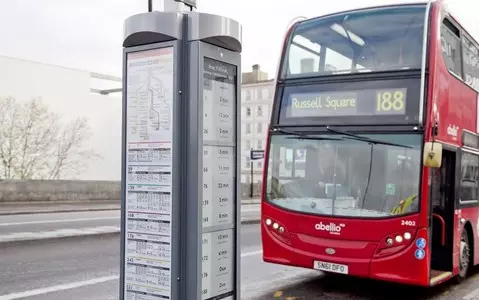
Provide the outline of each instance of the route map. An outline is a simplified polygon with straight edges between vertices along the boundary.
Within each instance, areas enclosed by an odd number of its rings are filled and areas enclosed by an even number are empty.
[[[173,48],[169,47],[128,53],[127,62],[127,135],[126,190],[126,215],[125,284],[125,300],[148,300],[171,299],[171,260],[172,182],[172,158],[173,86]]]

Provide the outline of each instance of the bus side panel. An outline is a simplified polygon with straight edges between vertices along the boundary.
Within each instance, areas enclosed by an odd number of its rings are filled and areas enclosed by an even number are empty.
[[[460,103],[465,86],[449,72],[444,60],[441,42],[442,40],[441,34],[443,21],[445,16],[444,8],[439,1],[433,5],[432,19],[430,31],[429,68],[429,74],[427,104],[426,141],[433,141],[432,133],[434,125],[437,124],[437,136],[433,138],[447,144],[457,146],[460,141],[459,128],[455,137],[448,133],[448,128],[456,125],[463,124],[460,117],[462,111]],[[458,233],[459,220],[456,215],[453,222],[453,251],[452,255],[453,275],[458,274],[459,256],[459,249],[460,233]],[[449,201],[455,201],[455,199],[449,199]],[[429,198],[429,187],[428,192],[427,198]],[[428,212],[428,216],[433,212]],[[446,224],[446,226],[451,226],[451,224]]]
[[[445,62],[441,46],[441,30],[435,34],[438,38],[431,45],[431,52],[436,52],[436,66],[432,77],[435,78],[433,85],[434,93],[429,99],[429,103],[431,122],[438,124],[438,130],[436,138],[440,141],[461,147],[461,138],[463,130],[476,132],[477,93],[458,78],[460,75],[454,75],[448,68]],[[443,18],[441,13],[437,15],[441,16],[438,19],[439,23],[435,28],[440,30]],[[438,113],[433,112],[435,107]]]
[[[438,126],[438,132],[436,139],[447,144],[453,145],[457,147],[462,147],[461,138],[463,129],[477,133],[477,92],[468,86],[460,79],[461,75],[454,74],[448,69],[442,52],[441,39],[441,28],[444,18],[444,9],[440,6],[435,4],[435,19],[431,34],[431,44],[430,79],[429,84],[432,88],[433,94],[428,94],[428,112],[429,118],[428,123],[430,133],[431,125],[437,122]],[[477,207],[463,208],[458,207],[455,213],[454,223],[453,254],[453,274],[456,275],[459,271],[459,262],[460,242],[463,225],[459,220],[463,217],[471,223],[474,233],[474,242],[476,246],[479,242],[478,232],[478,218],[479,214]],[[479,247],[474,247],[474,262],[479,264]],[[456,183],[460,184],[460,177]],[[459,171],[458,176],[462,176]]]
[[[427,82],[425,93],[425,131],[424,136],[425,142],[431,141],[432,132],[435,123],[434,116],[434,109],[433,100],[438,91],[439,85],[436,83],[440,80],[439,76],[435,76],[437,68],[436,63],[438,57],[442,53],[437,51],[437,47],[439,36],[439,31],[440,21],[438,21],[438,15],[440,15],[441,8],[437,3],[433,3],[431,9],[430,18],[431,18],[428,30],[429,37],[428,56],[428,65],[429,75],[425,79]],[[421,211],[419,225],[421,227],[425,227],[429,226],[430,206],[429,197],[430,191],[428,183],[429,179],[429,168],[423,166],[422,170],[421,187]]]

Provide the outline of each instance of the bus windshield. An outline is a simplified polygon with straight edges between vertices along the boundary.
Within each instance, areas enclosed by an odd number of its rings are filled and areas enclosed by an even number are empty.
[[[425,13],[426,9],[425,5],[401,6],[361,10],[303,21],[296,26],[292,33],[283,65],[282,77],[318,76],[364,72],[384,71],[421,68]]]
[[[321,215],[376,218],[419,212],[419,201],[418,196],[421,160],[421,134],[379,134],[357,135],[358,138],[339,134],[319,134],[304,136],[289,134],[273,134],[271,138],[267,175],[266,201],[292,211]],[[368,138],[379,142],[378,143],[368,142]]]

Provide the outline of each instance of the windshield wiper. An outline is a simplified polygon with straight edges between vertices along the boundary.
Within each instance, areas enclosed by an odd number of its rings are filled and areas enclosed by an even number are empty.
[[[300,133],[283,129],[279,128],[275,128],[271,130],[271,132],[287,134],[292,135],[292,137],[286,137],[289,139],[295,139],[314,140],[335,140],[339,141],[344,139],[337,138],[325,137],[318,137],[312,136],[308,134]]]
[[[368,137],[364,137],[341,130],[331,128],[330,126],[327,126],[326,129],[331,132],[333,132],[351,137],[355,139],[356,140],[367,142],[374,144],[377,144],[386,145],[399,147],[412,149],[414,147],[394,143],[386,142],[369,138]]]

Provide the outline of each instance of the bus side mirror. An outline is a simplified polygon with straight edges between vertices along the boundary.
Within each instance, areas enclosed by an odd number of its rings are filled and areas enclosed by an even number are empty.
[[[431,168],[437,168],[441,167],[442,159],[442,145],[441,143],[433,142],[426,142],[424,146],[423,158],[423,162],[424,166]]]

